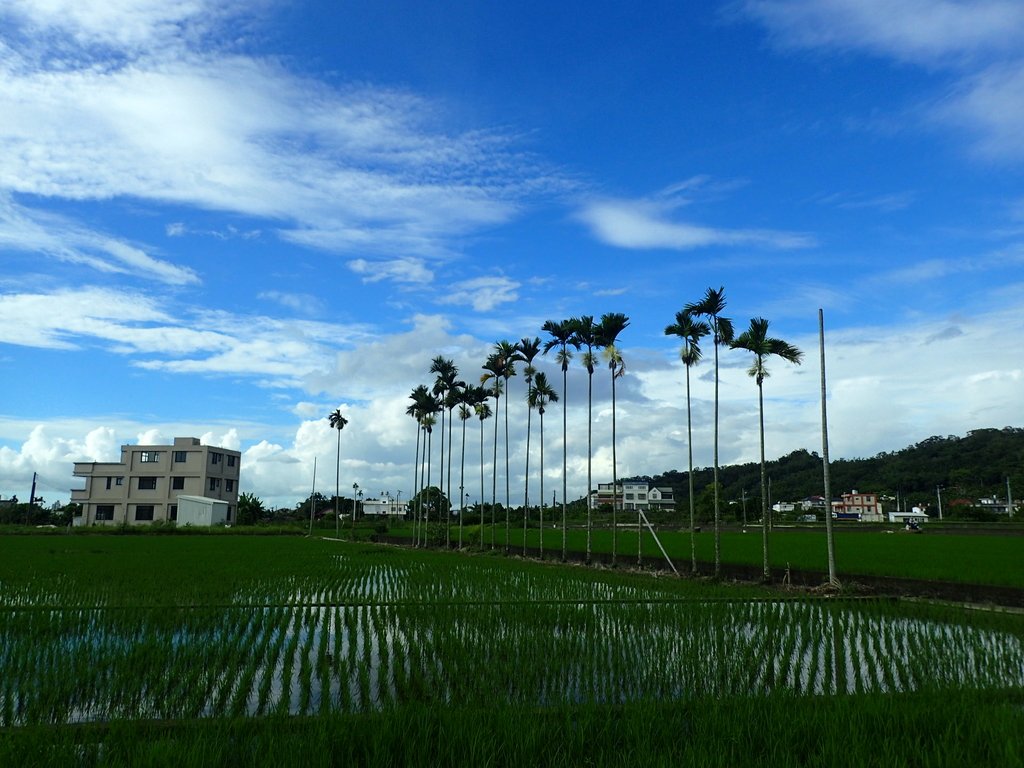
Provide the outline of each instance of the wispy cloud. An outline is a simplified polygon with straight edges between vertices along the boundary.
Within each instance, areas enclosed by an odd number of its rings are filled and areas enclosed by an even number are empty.
[[[674,214],[680,203],[673,199],[654,198],[634,200],[616,199],[591,200],[575,216],[588,227],[594,237],[607,244],[628,249],[656,249],[689,250],[711,246],[746,245],[785,249],[806,247],[814,244],[814,239],[807,234],[772,230],[716,228],[678,220]]]
[[[430,284],[434,278],[434,274],[425,264],[423,259],[411,257],[404,258],[376,260],[355,259],[348,262],[347,266],[354,272],[362,276],[364,282],[371,283],[387,279],[398,283],[419,284]]]
[[[950,64],[950,57],[989,56],[1000,53],[1018,53],[1024,37],[1024,6],[1014,0],[978,0],[970,3],[953,0],[815,0],[747,0],[740,5],[744,12],[770,29],[776,41],[783,45],[808,48],[867,49],[877,54],[925,64]]]
[[[11,250],[43,255],[62,261],[80,264],[102,272],[134,275],[176,285],[194,284],[199,282],[199,278],[193,270],[153,257],[139,246],[88,228],[66,217],[30,209],[16,203],[11,196],[0,191],[0,249]]]
[[[781,46],[834,51],[861,51],[938,70],[948,70],[952,79],[947,93],[939,98],[926,100],[917,109],[932,121],[960,126],[975,136],[974,150],[989,158],[1003,158],[1017,161],[1024,157],[1024,9],[1024,5],[1016,0],[979,0],[975,2],[957,2],[953,0],[806,0],[747,0],[739,6],[746,15],[764,25]]]
[[[917,195],[913,190],[879,195],[866,195],[862,193],[842,192],[829,194],[817,198],[817,202],[822,205],[834,207],[845,210],[857,210],[866,209],[889,213],[907,209],[916,201]]]
[[[127,196],[156,203],[171,203],[268,219],[283,238],[310,246],[338,251],[444,254],[447,238],[506,221],[517,213],[523,192],[543,186],[544,175],[510,138],[495,132],[451,127],[435,104],[403,91],[369,85],[335,87],[295,75],[276,62],[219,49],[214,38],[202,36],[225,18],[218,5],[195,0],[169,5],[155,0],[32,3],[18,1],[0,12],[18,31],[0,51],[0,183],[10,191],[65,199],[88,200]],[[167,234],[182,235],[185,228],[172,225]]]

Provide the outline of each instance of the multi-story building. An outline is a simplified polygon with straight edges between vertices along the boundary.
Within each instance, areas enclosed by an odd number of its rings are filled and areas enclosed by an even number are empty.
[[[237,451],[201,444],[198,438],[176,437],[172,445],[122,445],[120,462],[75,462],[74,475],[85,479],[85,489],[72,489],[71,501],[82,505],[81,515],[74,520],[76,525],[136,523],[150,523],[158,521],[175,521],[177,517],[177,496],[182,495],[199,496],[228,502],[228,522],[233,522],[237,506],[241,454]]]
[[[645,511],[656,510],[671,510],[675,508],[674,493],[672,487],[652,487],[649,483],[642,481],[624,481],[619,483],[614,494],[617,510],[641,510]],[[596,491],[591,491],[589,499],[591,509],[597,509],[604,505],[611,506],[613,498],[613,483],[599,483]]]
[[[882,505],[876,493],[860,493],[855,490],[850,493],[844,493],[840,502],[832,501],[832,514],[835,519],[857,520],[863,522],[884,522],[885,518],[882,511]]]

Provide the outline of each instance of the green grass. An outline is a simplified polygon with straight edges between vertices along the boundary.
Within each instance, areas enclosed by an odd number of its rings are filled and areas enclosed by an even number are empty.
[[[835,538],[837,568],[841,577],[853,574],[997,585],[1024,588],[1024,537],[959,534],[912,535],[901,532],[858,532],[838,530]],[[770,537],[770,561],[774,571],[780,573],[787,567],[828,572],[825,533],[776,529]],[[722,561],[726,563],[761,566],[762,560],[761,529],[752,525],[746,532],[722,531]],[[690,533],[666,530],[658,534],[673,560],[686,564],[690,559]],[[637,562],[637,535],[635,529],[619,531],[617,546],[619,562],[625,565]],[[697,559],[706,563],[713,562],[713,532],[706,526],[696,537]],[[545,557],[559,558],[562,545],[561,530],[548,528],[544,532]],[[606,529],[594,529],[591,550],[602,555],[612,552],[612,533]],[[584,553],[586,546],[586,531],[575,528],[568,531],[568,549]],[[661,557],[661,553],[648,533],[643,536],[643,557]],[[523,538],[521,520],[519,527],[512,526],[510,538],[513,551],[522,550]],[[466,527],[464,534],[468,546],[478,546],[479,526]],[[527,546],[537,548],[540,542],[540,530],[531,527],[527,533]],[[495,527],[497,547],[503,550],[506,530],[500,525]],[[391,528],[392,535],[412,537],[412,528],[402,526]],[[489,549],[491,529],[485,527],[485,548]]]

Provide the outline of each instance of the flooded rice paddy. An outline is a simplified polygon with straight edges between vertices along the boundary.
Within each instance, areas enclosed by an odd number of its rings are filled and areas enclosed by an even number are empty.
[[[57,583],[47,590],[0,589],[0,726],[40,723],[381,711],[412,701],[463,704],[502,702],[531,705],[686,700],[708,696],[829,695],[955,689],[999,689],[1024,686],[1024,642],[1017,632],[970,623],[960,611],[921,611],[885,601],[801,600],[704,600],[679,597],[655,582],[619,582],[569,574],[550,578],[542,569],[522,570],[473,562],[438,572],[427,562],[337,557],[324,577],[254,578],[222,605],[173,606],[115,605],[94,594],[86,605],[72,583]]]

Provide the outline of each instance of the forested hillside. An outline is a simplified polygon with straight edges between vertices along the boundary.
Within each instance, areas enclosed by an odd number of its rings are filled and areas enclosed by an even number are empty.
[[[1015,427],[975,429],[964,436],[934,436],[895,452],[882,453],[869,458],[833,460],[831,464],[832,492],[835,497],[854,489],[907,499],[909,503],[922,502],[935,503],[937,487],[943,487],[943,499],[975,499],[986,496],[1005,498],[1007,477],[1016,499],[1024,498],[1024,429]],[[819,453],[799,450],[768,463],[767,469],[771,482],[770,500],[774,501],[794,501],[815,495],[823,495],[823,474]],[[749,510],[754,513],[760,505],[760,477],[758,463],[719,467],[719,477],[724,498],[729,501],[739,501],[745,493]],[[687,471],[671,470],[659,475],[637,478],[674,488],[679,505],[686,507]],[[694,469],[696,494],[706,497],[695,504],[698,510],[706,507],[711,494],[712,468]]]

